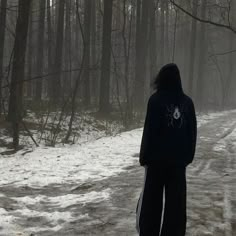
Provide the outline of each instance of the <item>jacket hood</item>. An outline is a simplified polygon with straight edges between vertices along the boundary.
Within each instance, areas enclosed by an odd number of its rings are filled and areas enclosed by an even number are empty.
[[[171,64],[167,64],[161,68],[154,82],[157,92],[171,92],[172,94],[176,94],[183,93],[183,91],[181,79],[180,72],[177,65],[173,63],[169,63]]]

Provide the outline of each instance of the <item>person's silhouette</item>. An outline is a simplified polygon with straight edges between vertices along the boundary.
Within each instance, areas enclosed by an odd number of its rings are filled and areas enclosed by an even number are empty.
[[[138,201],[136,209],[136,228],[140,236],[184,236],[186,229],[186,168],[193,160],[195,152],[197,129],[197,124],[194,105],[191,99],[183,92],[179,70],[176,64],[171,63],[162,67],[155,80],[156,92],[149,98],[141,145],[139,159],[140,165],[145,167],[145,172],[143,188]],[[163,191],[165,194],[165,204],[163,204]]]

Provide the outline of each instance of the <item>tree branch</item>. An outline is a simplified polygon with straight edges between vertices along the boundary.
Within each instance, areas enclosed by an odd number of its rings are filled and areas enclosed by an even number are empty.
[[[173,0],[170,0],[171,3],[176,7],[189,16],[200,22],[216,26],[222,28],[224,28],[231,31],[236,34],[236,29],[235,29],[229,25],[227,25],[215,22],[208,20],[202,19],[196,16],[195,16],[186,10],[178,4]]]

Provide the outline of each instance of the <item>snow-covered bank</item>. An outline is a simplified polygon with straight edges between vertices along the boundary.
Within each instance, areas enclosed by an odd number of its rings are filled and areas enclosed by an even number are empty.
[[[49,114],[37,114],[33,112],[28,112],[26,117],[24,119],[25,124],[33,137],[39,146],[53,146],[60,147],[65,145],[64,140],[67,134],[68,129],[68,125],[70,121],[70,117],[65,115],[60,118],[60,113],[53,112]],[[119,133],[124,129],[121,120],[111,120],[97,119],[95,114],[93,114],[90,112],[81,112],[80,114],[76,114],[74,120],[72,127],[72,131],[70,137],[68,141],[71,144],[82,144],[88,142],[93,141],[100,138],[115,135]],[[0,153],[8,152],[12,151],[7,147],[12,143],[12,139],[10,135],[10,124],[6,124],[1,126],[0,131]],[[19,144],[25,149],[34,149],[35,145],[27,132],[23,128],[20,131],[20,137]]]

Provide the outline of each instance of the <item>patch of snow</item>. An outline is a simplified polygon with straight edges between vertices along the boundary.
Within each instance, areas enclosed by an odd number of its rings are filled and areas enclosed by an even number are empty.
[[[0,208],[0,216],[1,214],[0,221],[0,225],[2,229],[0,232],[0,236],[4,236],[9,235],[9,236],[13,235],[12,232],[16,233],[19,229],[14,223],[14,221],[15,217],[9,214],[10,213],[5,210],[6,209]],[[13,234],[16,235],[18,234]]]
[[[16,201],[17,201],[17,205],[20,206],[24,207],[26,205],[39,205],[43,203],[47,203],[47,205],[57,207],[64,208],[77,204],[92,202],[97,202],[105,200],[107,200],[110,196],[111,189],[107,188],[102,191],[98,192],[97,191],[93,191],[83,194],[68,194],[60,196],[53,197],[49,197],[44,195],[38,195],[35,197],[26,196],[22,197],[16,197],[10,198]]]
[[[72,216],[71,212],[67,211],[63,211],[61,212],[57,211],[47,212],[43,212],[27,209],[27,208],[15,210],[16,211],[11,212],[12,215],[8,215],[8,212],[1,208],[0,207],[0,212],[1,216],[0,221],[0,225],[4,229],[0,231],[0,235],[15,236],[15,235],[28,236],[30,231],[31,232],[35,232],[47,230],[53,231],[57,231],[63,228],[64,224],[74,220],[76,219],[77,220],[89,218],[88,214],[80,215],[76,217]],[[30,221],[30,218],[45,218],[45,220],[51,226],[44,226],[38,227],[40,226],[32,227],[27,227],[27,229],[22,228],[20,225],[16,224],[17,218],[19,217],[25,217],[29,219]],[[13,215],[17,215],[18,216],[13,216]]]
[[[139,148],[142,129],[138,129],[133,131],[125,132],[114,137],[106,137],[81,145],[67,145],[64,147],[38,147],[33,152],[25,153],[25,150],[22,150],[13,155],[10,155],[6,158],[0,158],[0,169],[1,175],[0,182],[0,186],[12,184],[19,186],[26,185],[34,187],[40,187],[51,184],[56,183],[60,184],[65,183],[82,183],[89,180],[91,181],[95,179],[98,180],[123,172],[125,167],[133,164],[137,159],[132,156],[138,152]]]
[[[198,128],[202,126],[216,118],[226,115],[228,115],[233,112],[235,112],[235,110],[225,110],[227,111],[213,112],[208,112],[207,114],[197,113],[197,115],[198,119],[197,117]]]

